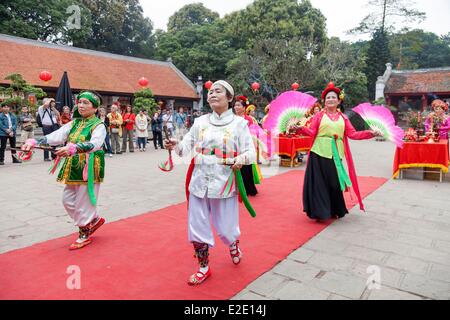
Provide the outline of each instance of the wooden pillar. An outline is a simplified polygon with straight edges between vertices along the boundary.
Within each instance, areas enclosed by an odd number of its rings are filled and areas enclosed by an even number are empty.
[[[422,103],[422,112],[426,110],[427,104],[427,99],[425,95],[422,95],[421,99]]]

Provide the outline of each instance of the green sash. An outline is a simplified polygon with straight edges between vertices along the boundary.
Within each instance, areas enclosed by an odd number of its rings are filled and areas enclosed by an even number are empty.
[[[336,139],[332,138],[331,142],[332,146],[332,150],[333,158],[337,171],[340,185],[341,191],[344,191],[347,187],[351,187],[352,185],[349,177],[343,165],[337,148]]]

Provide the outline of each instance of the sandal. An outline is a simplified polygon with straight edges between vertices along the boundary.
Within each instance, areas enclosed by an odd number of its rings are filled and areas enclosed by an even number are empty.
[[[198,285],[205,281],[207,278],[211,276],[211,269],[210,267],[206,273],[201,272],[200,270],[193,274],[191,276],[188,281],[188,285]]]
[[[242,253],[239,247],[239,240],[236,240],[236,248],[234,249],[230,249],[230,255],[232,259],[232,261],[235,265],[239,264],[242,258]]]
[[[86,246],[92,242],[92,239],[89,238],[81,242],[77,242],[77,241],[74,242],[70,245],[69,250],[75,250],[80,249]]]
[[[79,236],[77,240],[70,245],[69,250],[75,250],[80,249],[86,246],[92,242],[91,237],[90,239],[89,227],[85,226],[87,227],[79,227]]]

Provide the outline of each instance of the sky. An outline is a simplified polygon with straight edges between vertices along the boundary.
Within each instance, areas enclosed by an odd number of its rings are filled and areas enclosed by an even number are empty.
[[[367,40],[369,36],[352,36],[346,35],[346,31],[357,26],[362,19],[368,14],[370,9],[366,7],[367,0],[310,0],[314,8],[318,8],[327,19],[327,31],[329,37],[336,36],[342,40],[351,41],[355,41],[360,39]],[[252,0],[145,0],[140,0],[142,6],[144,10],[144,15],[152,20],[155,29],[161,29],[166,30],[169,17],[186,4],[202,2],[206,7],[218,13],[222,17],[231,12],[243,9],[254,1]],[[446,34],[450,32],[450,0],[411,0],[416,3],[415,8],[426,13],[427,19],[419,24],[411,24],[410,27],[423,29],[441,35]]]

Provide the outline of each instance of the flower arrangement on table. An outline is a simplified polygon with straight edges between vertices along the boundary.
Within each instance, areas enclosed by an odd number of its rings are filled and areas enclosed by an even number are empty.
[[[426,118],[421,112],[417,111],[411,111],[406,114],[406,120],[408,128],[405,132],[404,141],[415,142],[427,141],[432,142],[436,140],[436,137],[439,141],[438,135],[434,135],[434,131],[429,133],[425,133],[424,125],[424,121]],[[438,119],[435,120],[438,121]]]

